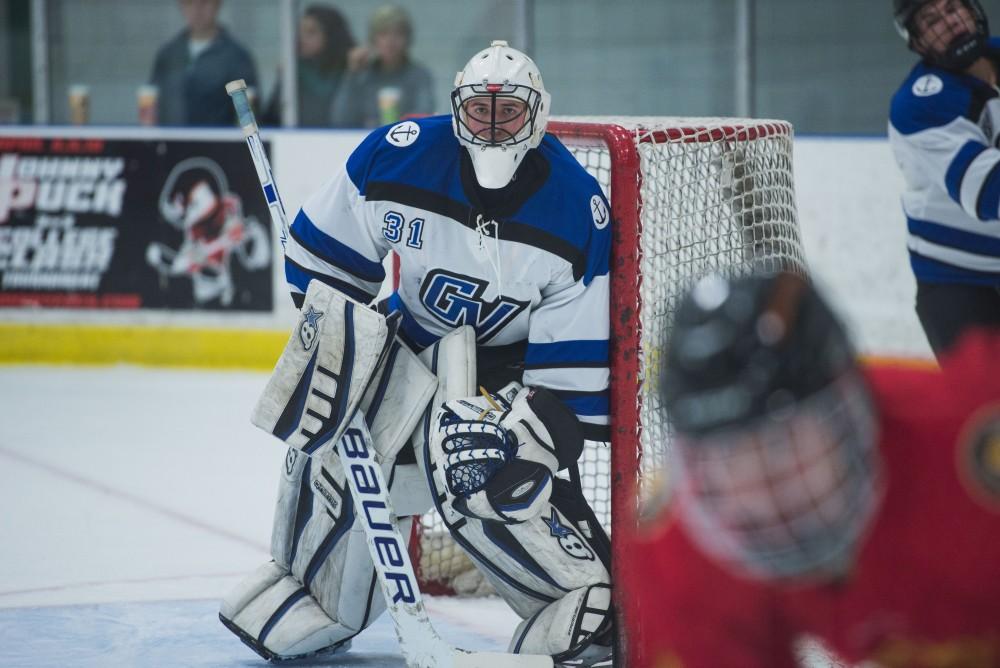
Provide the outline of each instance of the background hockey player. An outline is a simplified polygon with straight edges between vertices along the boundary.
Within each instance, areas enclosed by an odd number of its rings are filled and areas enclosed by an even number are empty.
[[[804,633],[817,637],[845,660],[889,667],[1000,666],[1000,377],[1000,335],[972,332],[943,361],[943,371],[887,363],[859,367],[842,325],[817,292],[800,277],[784,274],[729,282],[717,277],[701,280],[681,304],[668,348],[661,396],[677,436],[672,448],[670,502],[650,511],[622,553],[630,559],[624,591],[632,654],[643,657],[635,666],[778,668],[795,665],[794,644]]]
[[[547,655],[582,666],[609,659],[611,641],[610,542],[583,496],[575,466],[586,439],[607,441],[609,210],[599,185],[555,138],[545,134],[550,101],[535,63],[500,40],[471,59],[455,80],[452,115],[407,121],[372,132],[325,187],[306,201],[290,228],[285,272],[298,306],[305,300],[304,346],[331,317],[310,306],[307,285],[316,280],[362,303],[372,303],[386,274],[381,261],[393,249],[400,257],[399,287],[379,308],[401,314],[400,336],[441,379],[436,403],[410,447],[381,452],[400,516],[425,512],[412,497],[431,495],[453,536],[523,620],[510,644],[510,652]],[[277,660],[338,648],[375,619],[381,609],[363,536],[344,528],[344,508],[350,506],[336,465],[326,463],[327,478],[303,486],[296,511],[283,495],[274,534],[294,539],[275,542],[275,561],[249,579],[223,602],[222,620],[257,652]],[[416,460],[424,471],[423,494],[398,494],[400,473]],[[467,335],[468,360],[451,372],[438,345]],[[460,392],[441,392],[445,377],[476,369]],[[304,605],[313,606],[293,624],[286,613]],[[301,471],[301,461],[291,461],[287,471]],[[278,571],[287,565],[295,582]],[[312,497],[317,511],[306,510]]]
[[[911,49],[922,57],[892,99],[888,137],[907,184],[901,200],[908,225],[911,266],[917,281],[916,311],[932,348],[939,357],[970,325],[1000,327],[1000,151],[996,148],[1000,139],[1000,97],[997,90],[1000,43],[989,37],[986,17],[978,0],[894,0],[895,23]]]

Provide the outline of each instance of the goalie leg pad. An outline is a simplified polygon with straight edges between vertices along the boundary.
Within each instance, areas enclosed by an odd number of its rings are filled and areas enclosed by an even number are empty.
[[[395,342],[372,380],[361,402],[361,407],[370,426],[375,447],[381,458],[386,476],[392,479],[392,499],[397,516],[422,514],[432,506],[430,492],[415,465],[403,466],[393,473],[394,459],[416,428],[437,386],[437,380],[411,350]],[[328,503],[332,512],[339,515],[340,509],[335,507],[345,488],[341,479],[338,489],[334,489],[327,479],[340,474],[340,464],[336,459],[326,462],[324,474],[313,461],[325,459],[324,455],[334,450],[324,450],[311,459],[294,447],[290,447],[283,464],[272,532],[272,555],[277,562],[291,570],[297,544],[312,509],[310,491],[320,493]]]
[[[361,406],[373,440],[374,447],[383,463],[396,457],[418,425],[437,388],[437,378],[410,348],[394,341],[389,350],[385,363],[379,368],[363,398]]]
[[[611,606],[611,589],[609,585],[601,584],[578,589],[567,594],[560,599],[544,607],[517,627],[508,650],[513,653],[552,655],[555,661],[605,659],[611,652],[611,632],[613,616]],[[578,665],[590,665],[585,662]]]
[[[347,298],[342,294],[318,281],[312,281],[308,288],[299,321],[289,340],[263,393],[253,411],[251,421],[257,426],[307,454],[313,454],[322,449],[331,449],[358,408],[373,376],[387,354],[398,320],[387,321],[385,317]]]
[[[296,560],[296,571],[308,563],[305,575],[291,574],[275,562],[265,564],[252,574],[223,600],[219,615],[224,624],[260,655],[272,660],[287,660],[346,648],[346,643],[380,616],[386,607],[379,592],[363,529],[355,523],[326,557],[322,558],[323,543],[315,553],[303,548]],[[408,518],[400,523],[404,535],[408,535],[410,522]]]
[[[310,459],[294,448],[288,448],[282,467],[275,512],[272,526],[271,543],[271,554],[275,561],[287,571],[290,570],[294,547],[301,529],[296,522],[296,518],[302,518],[303,523],[311,511],[308,488],[311,482],[311,476],[307,471],[310,467]]]
[[[432,401],[425,411],[419,429],[413,433],[413,445],[417,462],[425,476],[429,476],[427,469],[429,446],[434,428],[433,419],[439,407],[448,401],[469,396],[475,393],[476,373],[476,347],[475,330],[470,326],[463,326],[454,330],[420,353],[419,358],[437,378],[437,388]]]
[[[289,520],[288,541],[273,541],[285,551],[252,574],[223,600],[220,615],[224,624],[261,655],[273,660],[283,660],[334,650],[374,621],[384,611],[384,603],[378,592],[374,570],[363,529],[355,520],[354,506],[338,456],[332,451],[324,457],[305,457],[293,450],[283,472],[282,491],[296,490],[295,512],[284,512],[280,504],[276,524],[283,519]],[[400,522],[404,535],[408,535],[409,518]],[[291,482],[289,472],[299,476],[298,485]]]
[[[224,600],[219,615],[224,624],[260,655],[270,660],[289,660],[345,648],[347,643],[357,630],[337,623],[324,612],[298,581],[273,562],[269,562],[257,570]]]

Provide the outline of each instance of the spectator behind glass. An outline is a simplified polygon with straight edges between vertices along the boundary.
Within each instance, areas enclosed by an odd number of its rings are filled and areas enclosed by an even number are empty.
[[[251,88],[258,86],[257,73],[253,57],[216,21],[222,0],[178,0],[179,7],[188,27],[158,50],[149,82],[158,88],[158,122],[163,125],[196,126],[226,126],[235,124],[234,110],[224,86],[231,80],[243,78]]]
[[[370,47],[356,49],[349,57],[348,74],[335,97],[332,114],[332,124],[341,127],[362,127],[371,128],[394,122],[408,114],[429,114],[433,112],[431,75],[426,67],[410,58],[409,51],[412,41],[412,24],[409,16],[401,7],[383,6],[375,11],[370,21],[369,30]]]
[[[335,7],[317,4],[308,6],[299,22],[297,75],[298,127],[329,127],[331,108],[335,94],[345,75],[349,52],[356,47],[356,42],[342,13]],[[262,117],[264,123],[276,125],[281,121],[281,83],[279,79]]]

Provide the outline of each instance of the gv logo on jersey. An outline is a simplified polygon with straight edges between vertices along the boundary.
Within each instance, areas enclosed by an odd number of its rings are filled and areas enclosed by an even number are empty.
[[[516,300],[503,296],[498,300],[487,302],[481,298],[489,285],[487,281],[438,269],[435,269],[428,273],[421,287],[420,295],[421,301],[430,313],[442,322],[453,327],[470,325],[475,328],[478,342],[483,343],[489,340],[517,317],[527,307],[529,302]]]

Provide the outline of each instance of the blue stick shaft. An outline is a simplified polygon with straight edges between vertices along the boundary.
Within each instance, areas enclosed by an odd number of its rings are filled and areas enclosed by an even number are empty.
[[[288,234],[288,225],[285,210],[274,180],[271,168],[258,133],[258,127],[247,94],[247,87],[243,79],[228,83],[226,87],[227,93],[231,96],[239,124],[243,130],[246,140],[258,177],[259,182],[267,202],[272,221],[279,233],[279,238],[284,250]]]

